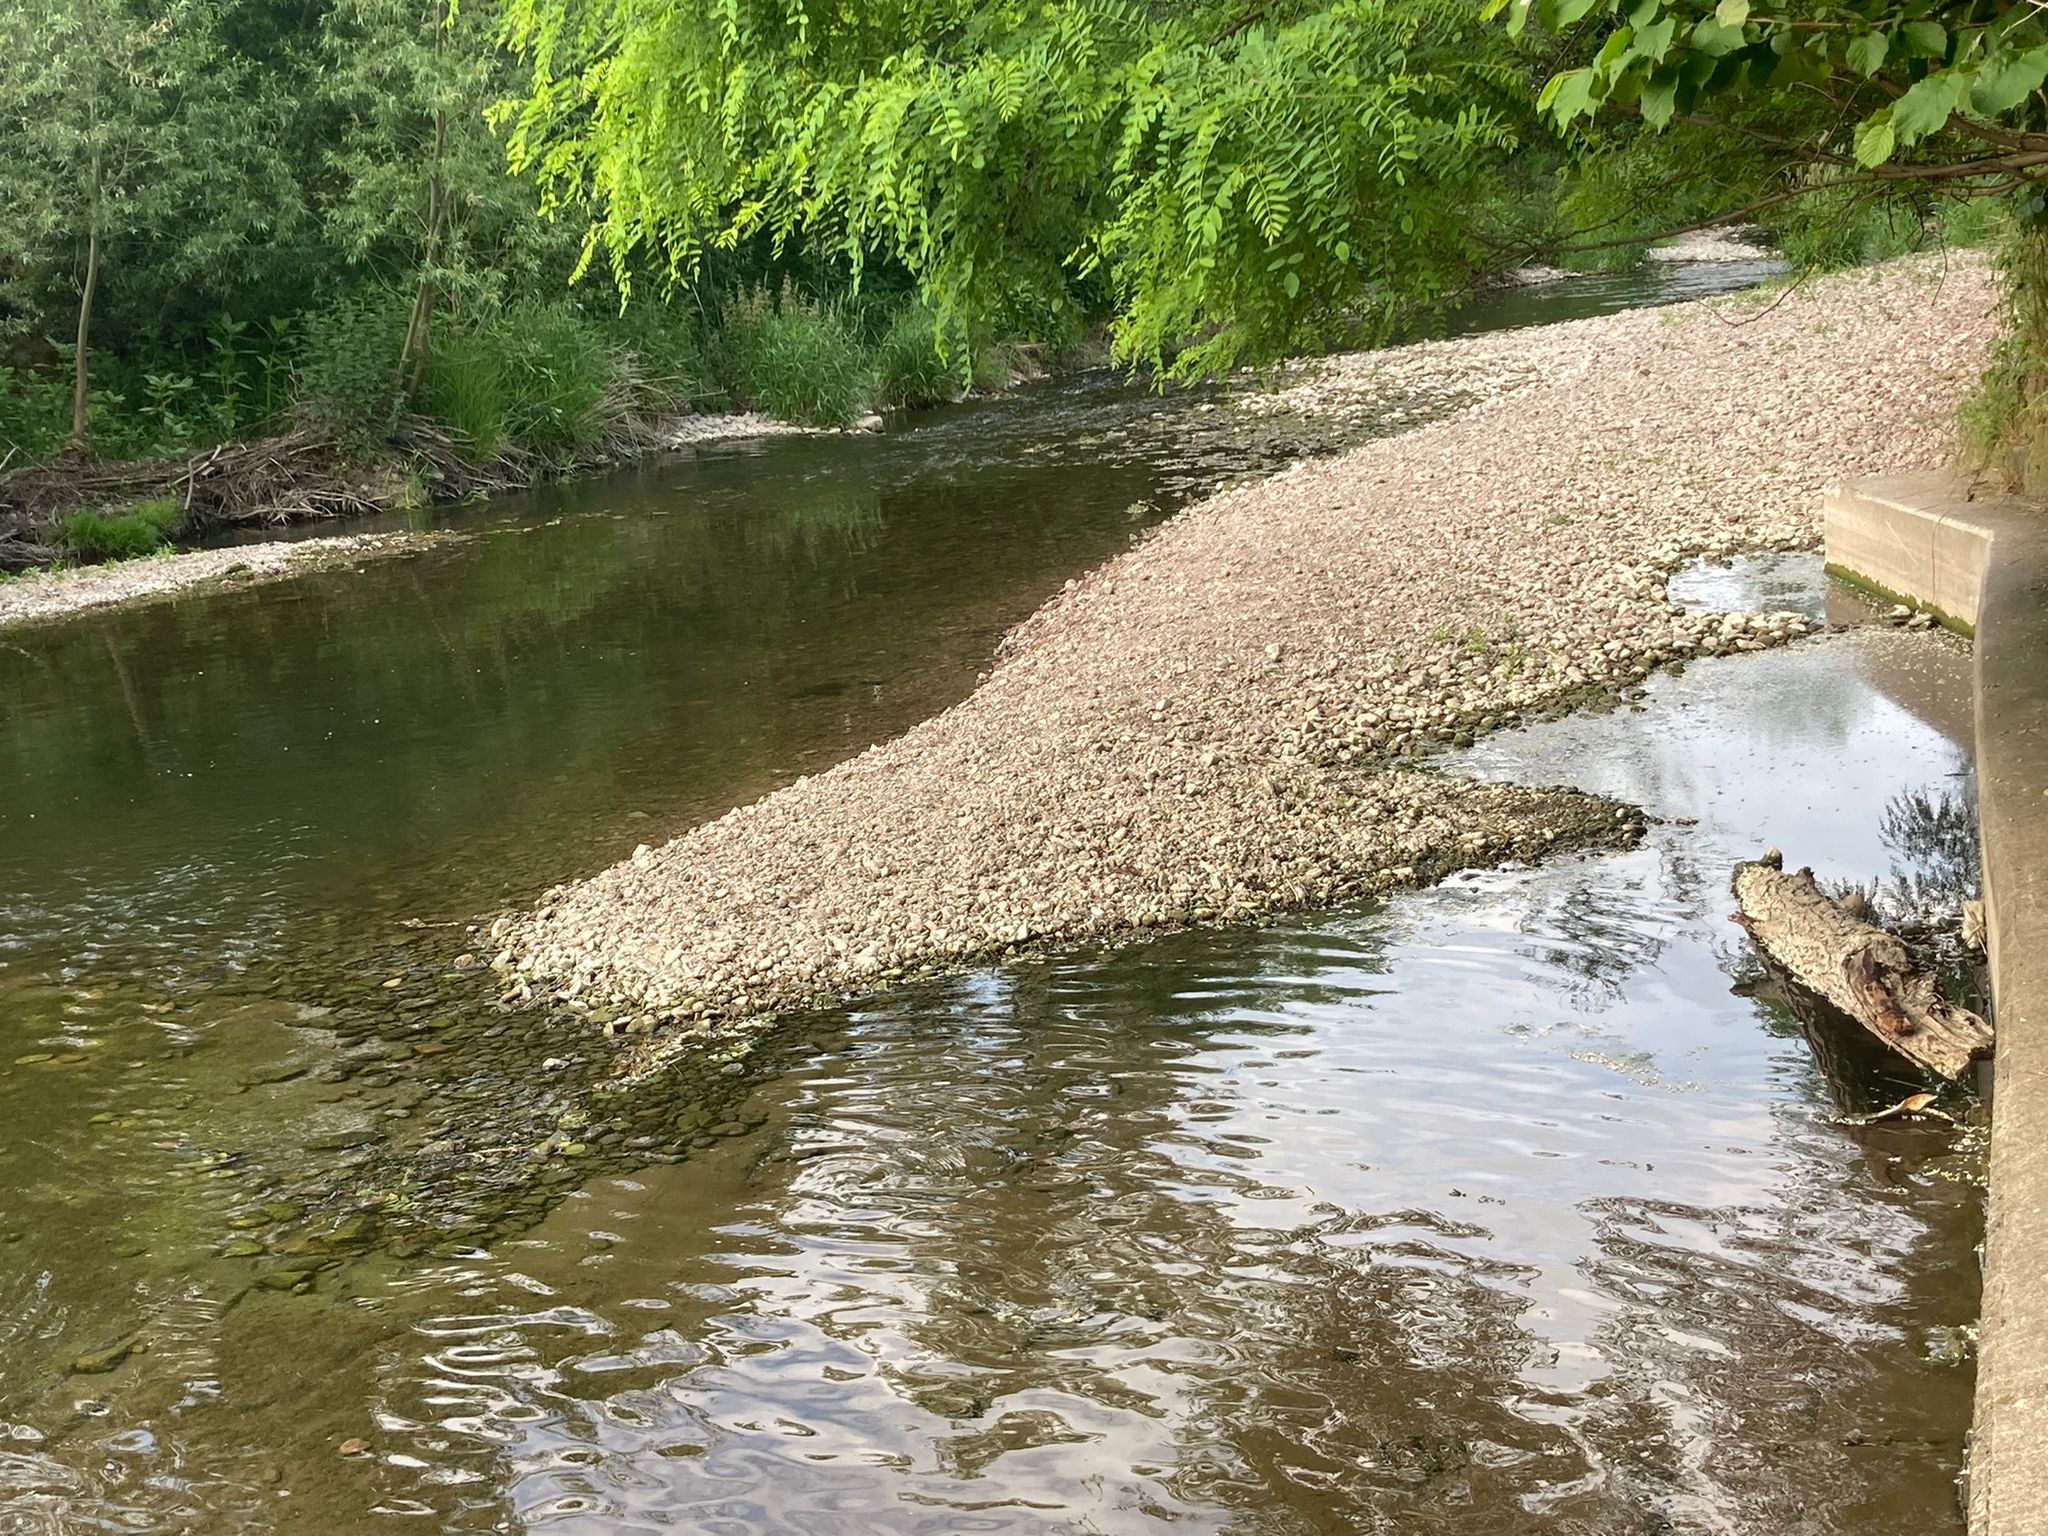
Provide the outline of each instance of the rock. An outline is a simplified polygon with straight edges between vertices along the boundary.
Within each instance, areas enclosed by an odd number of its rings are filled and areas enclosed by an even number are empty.
[[[77,1356],[71,1362],[71,1370],[77,1374],[104,1374],[112,1371],[140,1350],[140,1345],[131,1338],[98,1350],[88,1351]]]

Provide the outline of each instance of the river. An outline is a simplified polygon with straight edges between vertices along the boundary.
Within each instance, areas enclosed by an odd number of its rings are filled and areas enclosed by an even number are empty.
[[[1634,851],[1455,879],[1436,890],[1252,929],[1030,959],[800,1021],[620,1099],[589,1096],[602,1051],[504,1018],[460,959],[472,920],[894,734],[963,695],[1005,628],[1206,485],[1333,444],[1230,411],[1228,393],[1155,398],[1100,380],[1044,386],[872,435],[759,443],[443,517],[462,538],[418,557],[8,634],[0,655],[0,1531],[1126,1531],[1954,1530],[1981,1204],[1949,1139],[1922,1128],[1841,1124],[1913,1087],[1837,1040],[1815,1049],[1753,974],[1726,916],[1728,864],[1774,840],[1827,875],[1904,878],[1946,895],[1968,877],[1967,661],[1953,642],[1868,624],[1775,654],[1698,663],[1612,711],[1496,735],[1435,769],[1584,784],[1664,817]],[[1810,559],[1691,578],[1699,602],[1834,605]],[[1502,297],[1493,325],[1648,298],[1640,284]]]

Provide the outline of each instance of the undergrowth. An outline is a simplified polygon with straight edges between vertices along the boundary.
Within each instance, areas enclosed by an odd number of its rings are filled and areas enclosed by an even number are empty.
[[[153,553],[169,542],[182,518],[177,501],[167,497],[141,502],[114,510],[78,510],[58,520],[53,529],[53,541],[68,557],[85,562],[129,559]]]
[[[2048,493],[2048,231],[2038,210],[2026,210],[2027,223],[2014,225],[1998,246],[1998,260],[2009,327],[1982,376],[1957,411],[1960,467],[1972,475],[1989,475],[2007,489]]]

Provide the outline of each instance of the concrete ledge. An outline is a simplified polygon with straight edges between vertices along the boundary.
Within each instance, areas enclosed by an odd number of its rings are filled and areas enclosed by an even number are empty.
[[[1972,501],[1950,477],[1924,476],[1857,483],[1829,495],[1826,511],[1827,561],[1850,576],[1975,630],[1975,744],[1989,951],[1997,1031],[1983,1303],[1969,1488],[1972,1536],[2040,1536],[2048,1531],[2048,508],[2002,499]]]

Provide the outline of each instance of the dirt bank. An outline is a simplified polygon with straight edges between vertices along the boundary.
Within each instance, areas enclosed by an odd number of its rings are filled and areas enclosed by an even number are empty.
[[[973,696],[900,738],[567,888],[497,926],[497,960],[515,997],[557,1000],[646,1029],[671,1018],[731,1018],[877,986],[899,973],[1030,944],[1220,920],[1410,883],[1457,865],[1533,855],[1610,831],[1615,810],[1583,797],[1460,783],[1394,765],[1422,749],[1624,684],[1663,663],[1705,651],[1760,647],[1804,631],[1796,615],[1702,616],[1668,605],[1663,579],[1683,557],[1815,543],[1820,490],[1839,476],[1939,459],[1956,397],[1978,370],[1993,329],[1993,284],[1978,262],[1917,259],[1772,295],[1639,312],[1340,361],[1290,382],[1334,399],[1372,396],[1386,372],[1500,370],[1515,386],[1441,422],[1211,498],[1058,596],[1011,635]]]

